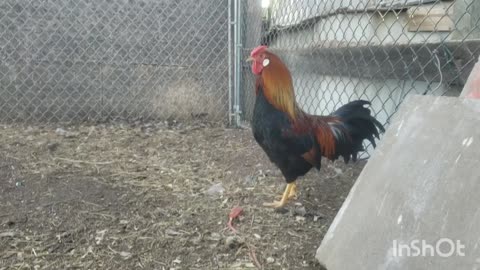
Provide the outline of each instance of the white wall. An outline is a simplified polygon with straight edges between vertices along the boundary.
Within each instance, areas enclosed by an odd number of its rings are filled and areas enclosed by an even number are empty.
[[[359,46],[367,46],[401,44],[411,44],[434,43],[451,40],[452,36],[449,32],[409,32],[406,25],[409,19],[407,12],[395,13],[393,12],[383,13],[376,13],[354,14],[340,15],[332,16],[321,20],[314,25],[309,27],[305,27],[302,31],[281,32],[279,36],[271,45],[273,46],[295,48],[305,48],[318,45],[324,47]]]

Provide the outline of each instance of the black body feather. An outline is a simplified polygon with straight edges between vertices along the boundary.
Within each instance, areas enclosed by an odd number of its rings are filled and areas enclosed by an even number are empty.
[[[261,90],[257,94],[253,115],[252,126],[253,135],[255,139],[265,152],[269,158],[281,171],[288,183],[295,181],[299,177],[307,173],[313,166],[302,158],[302,154],[309,151],[314,146],[314,139],[312,135],[308,134],[294,137],[284,135],[292,132],[291,124],[286,114],[278,110],[268,102]]]
[[[270,159],[281,171],[288,184],[294,181],[299,177],[304,175],[314,166],[320,170],[321,153],[320,152],[321,145],[316,138],[314,128],[308,129],[300,134],[295,133],[293,126],[286,113],[277,109],[268,101],[263,92],[262,86],[258,86],[256,99],[252,121],[252,128],[254,137],[257,142],[262,148]],[[335,160],[341,155],[346,163],[351,159],[356,161],[358,152],[363,150],[363,140],[368,139],[375,147],[375,142],[374,137],[378,138],[379,134],[378,130],[384,133],[384,128],[375,118],[370,115],[370,109],[363,107],[371,103],[361,100],[357,100],[349,103],[341,107],[330,115],[329,119],[337,119],[338,121],[329,123],[330,129],[335,135],[335,153],[330,159]],[[313,149],[317,154],[314,164],[304,159],[303,155]],[[310,115],[311,119],[318,119],[323,122],[322,116],[316,116]]]

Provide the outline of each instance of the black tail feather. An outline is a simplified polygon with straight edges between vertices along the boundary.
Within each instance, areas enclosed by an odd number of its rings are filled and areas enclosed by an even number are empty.
[[[342,124],[349,136],[349,142],[343,141],[337,143],[337,157],[342,155],[346,163],[351,159],[356,162],[359,151],[364,151],[363,142],[366,138],[375,148],[376,146],[375,138],[379,139],[380,134],[385,132],[383,125],[371,115],[370,109],[365,107],[366,105],[370,105],[370,102],[363,100],[357,100],[344,105],[331,114],[331,115],[341,119]]]

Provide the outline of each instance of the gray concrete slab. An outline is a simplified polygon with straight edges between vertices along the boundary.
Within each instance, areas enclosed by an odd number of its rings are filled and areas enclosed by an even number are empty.
[[[317,251],[317,259],[330,270],[391,269],[413,270],[420,269],[450,270],[455,269],[480,269],[480,100],[425,96],[411,96],[404,102],[375,152],[362,172],[332,224]],[[448,256],[453,246],[453,255]]]

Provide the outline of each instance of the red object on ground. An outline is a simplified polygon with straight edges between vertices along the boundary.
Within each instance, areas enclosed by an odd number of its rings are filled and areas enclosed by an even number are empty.
[[[243,208],[237,206],[233,208],[232,208],[229,215],[229,220],[227,225],[235,234],[237,231],[233,226],[232,224],[233,220],[243,213]]]
[[[460,96],[463,97],[469,98],[480,99],[480,57],[479,59],[472,70],[470,74],[462,92]]]

